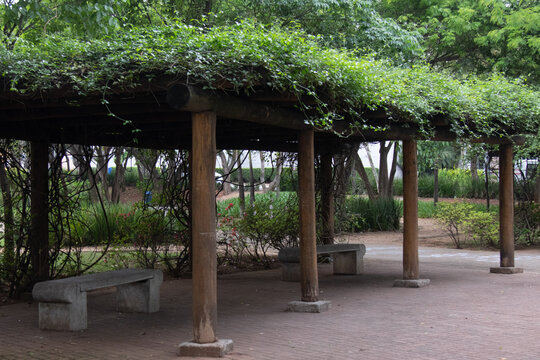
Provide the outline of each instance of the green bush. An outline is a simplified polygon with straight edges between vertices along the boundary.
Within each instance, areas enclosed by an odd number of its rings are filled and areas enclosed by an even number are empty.
[[[346,198],[344,208],[337,212],[336,221],[336,226],[339,231],[357,232],[366,231],[389,231],[398,230],[402,213],[402,202],[397,200],[382,198],[371,200],[358,196],[351,196]]]
[[[281,175],[280,186],[280,191],[284,191],[291,192],[297,191],[298,187],[297,185],[298,181],[298,174],[296,170],[292,170],[291,168],[284,168]]]
[[[524,202],[515,207],[515,236],[517,244],[526,245],[540,245],[540,205],[532,202]]]
[[[496,212],[488,212],[475,210],[475,205],[463,202],[458,203],[439,203],[436,208],[435,217],[446,229],[453,241],[456,248],[461,249],[465,243],[483,246],[495,246],[498,241],[498,234],[499,224],[496,217]]]
[[[237,201],[231,201],[224,207],[227,202],[222,202],[218,207],[218,244],[223,248],[223,255],[221,261],[234,265],[238,265],[247,258],[252,262],[268,266],[273,262],[273,258],[268,253],[270,249],[278,249],[298,245],[299,222],[298,207],[298,199],[295,193],[283,193],[278,197],[272,193],[258,194],[252,207],[248,204],[243,214],[239,213]]]
[[[491,212],[474,211],[474,209],[465,220],[463,224],[466,234],[470,237],[467,239],[475,245],[494,247],[498,245],[499,229],[499,223],[495,216],[495,214]]]

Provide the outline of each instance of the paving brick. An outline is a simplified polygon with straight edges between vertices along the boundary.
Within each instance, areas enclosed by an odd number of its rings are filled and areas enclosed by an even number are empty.
[[[218,279],[218,299],[219,303],[217,337],[234,340],[234,350],[224,358],[237,360],[292,359],[296,360],[361,359],[536,359],[540,358],[540,343],[537,339],[540,332],[540,306],[540,273],[538,269],[513,276],[490,274],[487,267],[480,263],[448,259],[421,262],[421,276],[431,279],[431,286],[420,289],[393,288],[393,281],[401,276],[400,254],[394,258],[386,256],[370,257],[367,251],[364,275],[354,276],[333,276],[330,264],[320,266],[321,297],[332,301],[332,309],[321,314],[292,313],[286,311],[288,302],[299,299],[300,284],[280,281],[280,270],[231,274]],[[191,280],[168,280],[162,286],[161,311],[154,314],[119,314],[114,311],[114,292],[90,294],[88,302],[88,330],[77,332],[40,331],[37,326],[37,304],[20,303],[0,307],[0,359],[177,359],[177,344],[192,340],[191,319]]]

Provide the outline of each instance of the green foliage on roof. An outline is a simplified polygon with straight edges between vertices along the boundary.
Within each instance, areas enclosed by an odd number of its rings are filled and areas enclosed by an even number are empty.
[[[335,120],[355,118],[363,127],[362,110],[384,108],[395,121],[409,121],[419,124],[427,134],[431,130],[429,120],[435,116],[442,116],[449,121],[454,132],[460,137],[481,136],[505,136],[510,131],[532,131],[540,126],[540,97],[538,92],[517,81],[511,81],[495,74],[486,80],[473,77],[459,80],[447,74],[433,71],[429,66],[397,67],[386,61],[359,56],[350,51],[325,48],[316,37],[309,36],[299,30],[287,30],[246,22],[233,25],[210,28],[194,27],[178,23],[173,25],[139,28],[128,28],[109,37],[90,41],[79,40],[60,35],[45,36],[38,45],[19,39],[12,50],[0,46],[0,75],[6,89],[20,93],[47,92],[53,90],[72,92],[77,95],[101,94],[105,97],[112,91],[128,91],[142,81],[166,77],[210,89],[250,93],[266,87],[275,91],[316,98],[316,102],[302,105],[305,112],[322,127]]]

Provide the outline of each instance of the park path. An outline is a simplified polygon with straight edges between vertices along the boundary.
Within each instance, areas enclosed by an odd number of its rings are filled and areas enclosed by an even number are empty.
[[[489,274],[489,266],[498,266],[497,252],[421,247],[420,252],[421,277],[431,278],[431,286],[419,289],[392,288],[393,280],[400,277],[402,269],[400,246],[369,243],[367,247],[364,274],[355,276],[332,276],[330,264],[319,265],[321,297],[333,301],[330,311],[320,314],[289,313],[285,311],[288,302],[300,298],[299,284],[280,281],[280,269],[224,275],[218,278],[219,319],[217,333],[220,337],[234,339],[235,349],[225,358],[237,360],[289,359],[293,360],[362,359],[490,359],[527,360],[539,359],[540,309],[538,302],[540,291],[539,251],[516,251],[516,265],[525,267],[525,273],[513,275]],[[161,295],[161,312],[154,314],[126,314],[114,312],[114,290],[96,292],[89,296],[89,330],[74,333],[41,331],[37,328],[37,303],[20,303],[0,307],[0,359],[176,359],[176,345],[191,338],[191,281],[187,279],[170,279],[163,284]]]

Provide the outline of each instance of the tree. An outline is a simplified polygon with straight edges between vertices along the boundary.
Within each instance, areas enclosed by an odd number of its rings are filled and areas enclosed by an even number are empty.
[[[449,68],[456,72],[465,73],[470,72],[483,73],[497,71],[513,77],[525,76],[533,83],[538,83],[540,76],[540,6],[537,1],[531,0],[520,1],[514,0],[505,1],[501,0],[437,0],[433,1],[413,0],[384,0],[379,3],[378,9],[382,15],[394,18],[407,28],[417,30],[423,35],[427,61],[434,65]]]
[[[240,19],[251,18],[266,24],[273,24],[278,23],[285,26],[300,27],[310,34],[318,35],[326,45],[337,48],[347,48],[363,54],[376,52],[379,56],[394,59],[399,62],[411,61],[421,55],[422,49],[419,43],[420,36],[415,30],[411,31],[402,28],[392,19],[382,17],[376,10],[373,0],[233,0],[231,1],[215,2],[212,11],[221,14],[217,21],[231,22]]]

